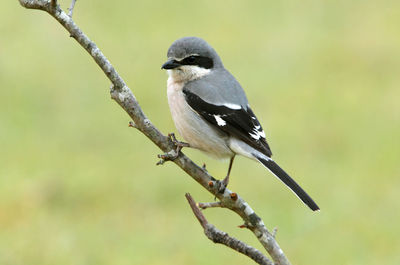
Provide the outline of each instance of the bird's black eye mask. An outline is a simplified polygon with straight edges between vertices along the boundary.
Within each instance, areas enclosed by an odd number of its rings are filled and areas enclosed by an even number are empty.
[[[178,62],[179,64],[184,65],[192,65],[201,67],[206,69],[210,69],[213,68],[213,64],[214,66],[212,59],[208,57],[196,55],[192,55],[190,56],[185,58]]]

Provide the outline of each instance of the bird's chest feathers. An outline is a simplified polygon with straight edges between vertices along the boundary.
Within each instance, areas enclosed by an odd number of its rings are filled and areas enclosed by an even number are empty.
[[[178,132],[191,147],[199,149],[212,155],[218,158],[222,158],[231,157],[233,153],[226,144],[226,135],[214,129],[195,112],[191,108],[185,100],[185,96],[182,90],[184,86],[183,82],[177,82],[170,76],[167,83],[167,93],[171,114]]]
[[[168,101],[173,120],[180,134],[186,139],[185,135],[189,134],[192,129],[191,128],[187,121],[191,121],[190,117],[185,117],[189,115],[193,115],[193,113],[188,112],[187,109],[190,108],[187,103],[184,95],[182,90],[185,83],[177,81],[170,75],[167,82],[167,91]]]
[[[204,137],[203,133],[212,134],[209,127],[201,117],[195,112],[191,108],[185,100],[185,96],[182,90],[184,85],[184,82],[176,82],[171,76],[168,80],[167,87],[168,102],[170,107],[171,114],[176,127],[180,135],[193,147],[201,149],[206,149],[209,147],[202,146],[205,144]]]

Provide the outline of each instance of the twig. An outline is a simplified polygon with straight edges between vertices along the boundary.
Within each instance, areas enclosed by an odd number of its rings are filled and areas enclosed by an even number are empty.
[[[138,128],[134,122],[132,121],[131,121],[128,123],[128,127],[137,128]]]
[[[237,239],[230,236],[226,233],[218,229],[213,225],[209,223],[203,214],[199,209],[196,204],[196,203],[189,193],[186,193],[185,196],[194,214],[203,228],[205,234],[209,239],[215,243],[222,244],[230,248],[234,249],[234,250],[243,254],[254,260],[256,263],[264,265],[273,265],[273,262],[266,257],[258,250]]]
[[[216,201],[218,202],[198,203],[197,206],[202,209],[212,208],[219,207],[223,207],[223,205],[220,201]]]
[[[193,198],[189,193],[186,193],[185,196],[194,214],[204,229],[206,229],[206,224],[207,226],[208,222],[203,214],[202,214]]]
[[[144,134],[164,152],[169,152],[176,149],[174,143],[157,129],[144,114],[134,95],[124,81],[94,42],[89,39],[66,13],[56,4],[56,0],[19,0],[20,4],[26,8],[43,10],[47,12],[57,20],[70,34],[92,57],[112,83],[110,92],[112,97],[127,113],[132,119],[138,130]],[[246,227],[250,229],[270,255],[275,265],[289,265],[290,263],[271,233],[267,229],[259,216],[254,211],[241,197],[227,189],[223,193],[219,193],[215,185],[209,185],[209,183],[214,183],[215,179],[181,152],[173,161],[202,186],[219,199],[224,206],[237,213],[244,221]]]
[[[50,4],[52,8],[55,8],[57,4],[57,0],[50,0]]]
[[[274,227],[272,231],[272,235],[275,239],[276,237],[276,236],[278,229],[277,227]]]
[[[70,7],[68,9],[68,16],[72,18],[73,12],[75,5],[75,4],[77,0],[72,0],[71,3]]]

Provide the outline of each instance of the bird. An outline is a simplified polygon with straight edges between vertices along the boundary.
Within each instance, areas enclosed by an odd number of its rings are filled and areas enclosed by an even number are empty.
[[[227,175],[220,183],[220,192],[224,191],[229,182],[229,178],[235,156],[240,155],[259,162],[293,191],[305,205],[314,211],[320,210],[318,206],[308,194],[271,158],[272,152],[266,140],[265,132],[249,104],[244,90],[235,78],[224,66],[221,59],[215,50],[204,39],[197,37],[183,37],[173,42],[166,53],[168,58],[161,68],[167,70],[168,75],[167,84],[167,97],[170,110],[176,129],[186,142],[184,146],[201,150],[210,156],[219,159],[230,159]]]

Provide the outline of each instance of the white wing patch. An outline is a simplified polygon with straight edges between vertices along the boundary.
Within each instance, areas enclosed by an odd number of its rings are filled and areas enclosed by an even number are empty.
[[[222,119],[220,115],[213,115],[219,127],[220,126],[224,126],[226,125],[226,121]]]
[[[258,133],[258,132],[254,133],[249,133],[250,136],[256,140],[259,140],[260,136]]]
[[[241,106],[236,104],[229,103],[226,103],[222,105],[224,106],[234,110],[238,110],[241,109]]]
[[[261,138],[265,139],[265,134],[264,130],[259,131],[260,128],[261,130],[261,126],[255,126],[252,132],[249,133],[250,136],[256,140],[259,140]]]

